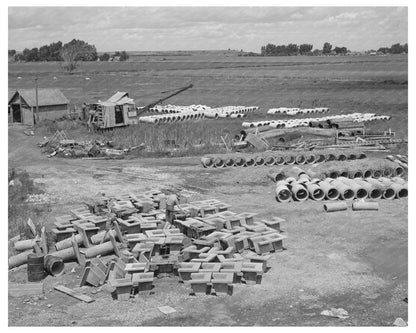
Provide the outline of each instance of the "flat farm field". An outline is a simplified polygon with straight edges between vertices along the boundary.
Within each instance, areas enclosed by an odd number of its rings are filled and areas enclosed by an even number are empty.
[[[328,106],[332,114],[356,112],[371,112],[393,116],[392,121],[385,123],[370,124],[370,128],[377,126],[381,129],[390,128],[403,137],[407,137],[408,60],[406,56],[306,57],[237,57],[193,55],[195,56],[154,56],[136,57],[134,61],[114,63],[104,62],[82,63],[74,74],[65,74],[58,63],[9,63],[9,92],[19,88],[29,88],[34,86],[34,77],[39,77],[39,87],[55,87],[61,89],[73,105],[105,100],[117,91],[127,91],[135,100],[137,105],[145,105],[163,96],[161,92],[191,84],[195,87],[164,102],[181,105],[202,104],[213,106],[236,105],[256,105],[260,107],[260,111],[249,116],[248,120],[259,120],[272,117],[265,114],[269,108],[282,106],[295,107]]]

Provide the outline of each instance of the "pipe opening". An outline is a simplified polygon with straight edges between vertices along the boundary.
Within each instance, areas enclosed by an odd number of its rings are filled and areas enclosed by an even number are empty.
[[[315,163],[316,161],[316,159],[314,155],[309,155],[308,157],[307,155],[306,163],[311,164]]]
[[[336,171],[331,171],[329,175],[329,177],[334,179],[339,177],[339,173]]]
[[[209,167],[213,166],[213,160],[210,158],[204,158],[203,160],[202,158],[202,162],[204,166],[205,167]]]
[[[402,167],[399,167],[395,168],[395,174],[396,176],[400,176],[404,174],[404,169]]]
[[[346,177],[347,179],[349,174],[347,170],[345,170],[341,172],[340,175],[342,177]]]
[[[348,157],[349,160],[356,160],[357,159],[357,155],[353,154],[349,154]]]
[[[275,164],[275,160],[273,156],[267,156],[265,159],[265,164],[270,166],[271,165]]]
[[[264,165],[265,161],[262,157],[257,157],[255,161],[256,165],[260,166]]]
[[[322,200],[324,198],[325,194],[322,189],[317,189],[313,191],[312,197],[316,200]]]
[[[246,161],[245,166],[253,166],[255,163],[254,159],[252,158],[248,158]]]
[[[356,197],[359,199],[366,198],[368,195],[367,191],[363,188],[359,189],[358,189],[356,193]]]
[[[233,166],[234,164],[234,160],[231,158],[229,158],[225,160],[225,165],[229,167]]]
[[[277,173],[274,178],[276,182],[279,181],[281,181],[285,179],[285,175],[282,173]]]
[[[378,189],[372,189],[369,195],[370,198],[377,199],[381,197],[382,196],[382,192]]]
[[[408,189],[405,188],[401,189],[401,190],[397,192],[397,197],[400,198],[407,197],[408,195]]]
[[[363,173],[360,171],[355,171],[357,172],[353,173],[353,178],[361,178],[363,177]]]
[[[276,199],[281,202],[286,202],[290,200],[291,198],[291,192],[287,189],[281,189],[277,195],[276,194]]]
[[[308,195],[308,192],[306,190],[302,189],[299,190],[295,193],[294,194],[296,199],[300,201],[300,200],[304,200],[307,199]]]
[[[345,161],[347,158],[347,156],[343,154],[340,154],[338,157],[338,161]]]
[[[290,155],[289,155],[285,157],[284,160],[285,163],[291,165],[289,164],[294,164],[295,162],[295,157]]]
[[[336,156],[333,154],[328,154],[326,157],[326,161],[332,161],[336,160]]]
[[[385,177],[389,177],[393,176],[393,171],[394,173],[393,169],[389,168],[387,168],[383,170],[383,176]]]
[[[367,157],[366,154],[362,153],[361,153],[356,157],[359,159],[363,159]]]
[[[347,191],[346,189],[342,195],[342,198],[348,200],[346,199],[350,199],[354,198],[355,194],[353,190],[349,189],[347,189]]]
[[[220,158],[216,159],[214,162],[214,166],[217,168],[221,168],[225,166],[224,160],[223,160]]]
[[[396,194],[394,190],[392,188],[388,188],[384,191],[383,196],[383,198],[388,199],[392,199],[394,198]]]
[[[379,170],[374,170],[373,173],[373,175],[371,175],[375,178],[378,178],[382,176],[382,172]]]
[[[283,165],[285,162],[285,158],[283,156],[279,156],[275,158],[275,164],[278,165]]]
[[[331,200],[334,200],[338,198],[339,196],[339,191],[334,188],[332,188],[328,190],[327,194],[327,198]]]
[[[373,172],[373,171],[369,169],[370,170],[365,170],[363,174],[364,179],[365,178],[368,178],[372,176]]]
[[[316,156],[316,160],[318,163],[321,162],[325,161],[325,155],[321,154],[317,154]]]
[[[245,163],[245,159],[244,159],[240,157],[239,157],[235,159],[234,165],[237,166],[243,166]]]
[[[297,155],[295,158],[295,163],[299,164],[303,164],[307,161],[306,160],[304,155]]]

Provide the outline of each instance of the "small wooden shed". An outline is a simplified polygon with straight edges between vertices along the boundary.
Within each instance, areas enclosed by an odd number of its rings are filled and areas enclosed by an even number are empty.
[[[35,89],[19,89],[14,92],[8,102],[9,122],[17,122],[25,124],[32,125],[38,120],[40,121],[48,119],[52,120],[60,118],[68,113],[69,107],[69,101],[59,89],[38,89],[38,107],[39,111],[37,119],[35,119],[36,107],[36,93]]]

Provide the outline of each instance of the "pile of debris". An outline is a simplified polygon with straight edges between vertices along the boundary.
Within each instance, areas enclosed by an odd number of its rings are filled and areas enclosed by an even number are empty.
[[[119,158],[124,156],[123,155],[134,150],[142,150],[146,148],[144,144],[124,149],[115,149],[111,141],[103,142],[99,140],[80,141],[71,139],[68,139],[64,131],[56,131],[54,135],[50,137],[45,137],[43,141],[37,145],[42,149],[42,152],[48,154],[48,157],[57,156],[67,158],[97,157]]]
[[[28,263],[36,250],[38,257],[48,256],[58,263],[75,260],[84,267],[80,285],[102,286],[106,284],[108,290],[115,299],[124,300],[139,294],[147,293],[154,288],[153,284],[155,277],[162,277],[167,274],[179,277],[179,282],[186,282],[190,287],[190,294],[232,294],[234,283],[261,284],[262,275],[269,269],[270,253],[283,250],[283,241],[286,237],[281,234],[280,225],[284,220],[280,218],[258,221],[253,213],[236,213],[229,211],[230,205],[215,199],[191,201],[192,195],[185,193],[180,194],[180,208],[175,206],[176,218],[172,224],[168,223],[165,218],[166,196],[157,189],[142,193],[127,193],[112,197],[103,195],[95,199],[93,204],[77,207],[71,210],[69,215],[57,217],[52,231],[57,239],[53,249],[47,247],[44,227],[40,238],[34,230],[35,238],[16,242],[15,249],[23,252],[9,258],[9,269]],[[77,294],[72,290],[63,286],[56,286],[55,289],[86,302],[93,301],[89,296]]]

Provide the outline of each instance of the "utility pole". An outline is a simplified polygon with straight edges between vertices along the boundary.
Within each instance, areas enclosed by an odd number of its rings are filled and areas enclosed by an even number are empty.
[[[38,77],[36,77],[35,80],[35,87],[36,103],[36,122],[39,122],[39,115],[38,98]]]

